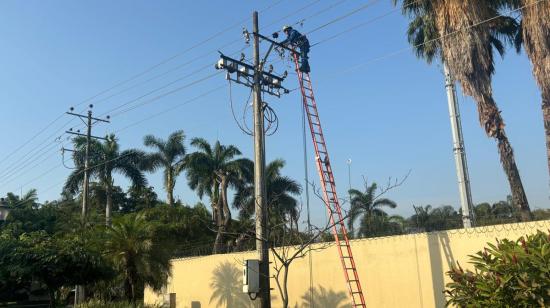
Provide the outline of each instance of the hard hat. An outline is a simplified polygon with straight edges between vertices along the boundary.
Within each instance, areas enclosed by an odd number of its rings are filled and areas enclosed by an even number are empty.
[[[284,32],[291,29],[293,28],[289,25],[285,25],[282,30]]]

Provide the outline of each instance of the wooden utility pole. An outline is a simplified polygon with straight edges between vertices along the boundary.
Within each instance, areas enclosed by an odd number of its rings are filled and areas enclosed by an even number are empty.
[[[264,120],[263,103],[261,97],[262,90],[261,87],[262,69],[260,59],[259,36],[254,34],[253,43],[253,50],[254,72],[253,90],[254,94],[253,99],[254,127],[254,152],[255,156],[254,173],[255,201],[256,225],[256,248],[259,255],[260,265],[259,264],[260,294],[261,308],[270,308],[270,287],[269,264],[269,251],[267,235],[267,229],[268,211],[266,205],[265,168],[265,141]],[[258,18],[258,12],[253,12],[253,34],[259,33]]]

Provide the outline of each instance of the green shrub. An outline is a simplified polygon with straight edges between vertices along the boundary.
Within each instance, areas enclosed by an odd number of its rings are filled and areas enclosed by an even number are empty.
[[[464,271],[458,262],[447,274],[452,280],[447,286],[446,295],[448,300],[446,305],[455,305],[461,307],[550,307],[550,235],[540,231],[534,235],[523,236],[516,241],[504,240],[498,241],[496,245],[489,243],[487,248],[470,256],[470,263],[474,265],[475,273],[468,270]]]

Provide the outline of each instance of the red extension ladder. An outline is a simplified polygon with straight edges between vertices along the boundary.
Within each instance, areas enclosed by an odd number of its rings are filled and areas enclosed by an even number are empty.
[[[297,53],[293,53],[294,60],[301,90],[303,106],[305,108],[314,145],[316,165],[318,170],[325,203],[329,216],[333,234],[337,245],[348,289],[349,294],[351,298],[353,307],[366,307],[362,289],[356,268],[340,204],[337,195],[335,182],[329,158],[328,151],[322,129],[309,73],[302,73],[299,69],[299,61]]]

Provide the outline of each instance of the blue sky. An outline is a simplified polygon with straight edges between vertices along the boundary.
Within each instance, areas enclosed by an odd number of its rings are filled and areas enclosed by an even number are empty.
[[[413,205],[459,205],[447,104],[441,67],[418,60],[411,51],[395,52],[409,47],[404,34],[408,21],[386,1],[231,1],[88,1],[6,1],[0,2],[0,113],[2,117],[0,124],[0,193],[37,188],[42,201],[59,197],[63,179],[71,171],[63,167],[54,139],[71,118],[65,115],[48,128],[43,128],[68,109],[174,55],[179,55],[135,79],[89,101],[95,105],[94,112],[99,115],[209,65],[206,69],[129,104],[124,108],[150,100],[158,95],[214,73],[213,63],[217,60],[216,49],[230,54],[246,47],[241,37],[241,27],[237,26],[186,53],[182,52],[209,37],[251,16],[252,10],[270,7],[260,13],[260,26],[265,34],[312,15],[296,28],[304,33],[367,3],[373,4],[350,17],[329,25],[309,35],[310,42],[314,43],[368,20],[377,20],[312,48],[310,55],[313,79],[321,117],[340,193],[343,198],[348,186],[347,159],[352,158],[352,187],[362,187],[364,178],[384,184],[389,177],[400,178],[412,170],[404,185],[386,194],[400,205],[393,213],[411,215]],[[117,116],[113,113],[112,123],[94,126],[94,135],[118,132],[122,148],[143,148],[143,135],[152,134],[164,138],[177,129],[183,129],[189,138],[200,137],[238,146],[246,156],[252,157],[252,139],[239,130],[231,115],[227,87],[185,105],[188,100],[214,88],[228,84],[222,74],[165,96]],[[530,64],[525,55],[516,55],[511,49],[504,60],[497,59],[493,93],[501,110],[529,200],[533,208],[548,208],[548,180],[539,92],[532,77]],[[506,199],[509,189],[499,161],[494,141],[486,137],[479,125],[474,101],[459,94],[474,203]],[[299,180],[303,179],[303,167],[300,99],[296,91],[280,99],[269,97],[268,101],[278,114],[281,123],[278,132],[267,139],[267,159],[282,158],[286,160],[285,174]],[[198,200],[196,195],[187,188],[185,177],[180,176],[175,194],[190,205]],[[247,88],[233,86],[233,97],[236,109],[241,112],[248,95]],[[312,200],[313,218],[318,221],[325,219],[324,210],[319,200]],[[149,176],[150,184],[164,197],[160,173]],[[124,127],[171,107],[175,109],[121,131]],[[309,143],[310,179],[318,180]],[[291,74],[284,84],[289,88],[297,87],[296,76]],[[289,68],[287,63],[276,62],[275,69],[280,72]],[[37,133],[41,134],[12,155],[5,158]],[[66,126],[78,128],[77,119]],[[251,29],[251,19],[242,24]],[[169,71],[148,83],[144,81]],[[250,57],[251,47],[243,50]],[[125,185],[125,181],[117,178],[118,184]],[[181,65],[199,57],[189,65]],[[68,143],[64,134],[61,141]]]

